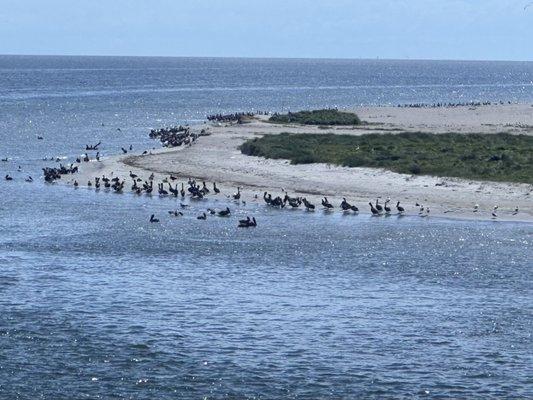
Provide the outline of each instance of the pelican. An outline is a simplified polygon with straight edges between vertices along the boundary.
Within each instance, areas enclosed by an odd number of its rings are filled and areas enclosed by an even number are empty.
[[[400,201],[398,201],[396,207],[399,213],[402,214],[405,212],[405,211],[404,207],[400,206]]]
[[[383,211],[383,207],[378,203],[379,199],[376,199],[376,203],[375,207],[378,212],[381,213]]]
[[[370,208],[371,208],[371,212],[373,216],[377,216],[379,215],[379,211],[376,209],[372,203],[373,202],[369,202]]]
[[[219,194],[220,193],[220,189],[216,186],[216,182],[213,182],[213,192],[214,190],[215,194]]]
[[[315,209],[315,205],[311,203],[305,198],[303,198],[302,201],[307,211],[314,211]]]
[[[328,201],[327,197],[324,197],[324,198],[321,203],[322,203],[323,207],[327,210],[333,209],[333,205]]]
[[[218,212],[218,216],[224,217],[229,216],[231,212],[230,211],[229,207],[225,207],[227,208],[224,210],[222,210]]]

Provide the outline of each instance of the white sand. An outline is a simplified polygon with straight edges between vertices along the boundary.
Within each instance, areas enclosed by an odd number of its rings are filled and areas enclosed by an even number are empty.
[[[152,151],[150,155],[133,155],[109,157],[101,161],[82,164],[79,175],[74,177],[82,184],[91,178],[105,174],[127,178],[130,170],[144,178],[154,171],[157,181],[172,174],[184,180],[189,177],[210,182],[216,181],[225,194],[235,193],[237,185],[243,187],[243,198],[248,200],[266,190],[276,195],[284,188],[291,196],[303,195],[319,206],[321,197],[325,195],[337,206],[344,196],[365,213],[369,212],[368,202],[390,197],[394,204],[398,199],[406,209],[408,214],[418,214],[417,202],[431,208],[431,215],[457,218],[490,219],[493,206],[498,205],[498,220],[533,221],[533,184],[517,184],[473,181],[454,178],[442,178],[423,176],[410,176],[377,169],[336,167],[324,164],[290,165],[288,161],[267,159],[243,155],[238,149],[239,144],[252,137],[269,133],[290,132],[353,134],[357,135],[370,132],[384,132],[394,129],[433,132],[504,132],[533,134],[533,105],[515,105],[424,109],[414,108],[376,107],[354,109],[362,119],[373,124],[363,127],[321,129],[317,127],[268,124],[260,120],[241,125],[207,126],[211,136],[201,137],[192,147]],[[517,215],[511,215],[517,205],[520,211]],[[472,211],[475,204],[479,204],[479,212]]]

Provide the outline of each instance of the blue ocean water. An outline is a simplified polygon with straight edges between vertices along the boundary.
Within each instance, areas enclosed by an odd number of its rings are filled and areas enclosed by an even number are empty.
[[[422,102],[510,101],[533,102],[533,63],[345,60],[285,60],[0,56],[0,159],[0,176],[10,173],[15,181],[0,181],[0,399],[129,398],[133,399],[218,398],[306,399],[327,398],[533,398],[531,349],[533,229],[532,224],[456,221],[433,218],[373,218],[273,210],[251,200],[230,219],[195,220],[195,216],[208,206],[225,207],[224,199],[193,203],[183,219],[166,218],[166,211],[175,207],[175,200],[110,194],[41,183],[40,167],[56,165],[42,157],[62,156],[71,161],[87,144],[102,140],[102,153],[115,155],[126,142],[139,149],[158,145],[147,137],[149,128],[203,120],[206,114],[244,110],[281,110],[317,107]],[[237,230],[236,218],[252,213],[259,219],[258,229]],[[161,217],[161,224],[146,223],[151,212]],[[33,175],[35,183],[23,182],[26,175]]]

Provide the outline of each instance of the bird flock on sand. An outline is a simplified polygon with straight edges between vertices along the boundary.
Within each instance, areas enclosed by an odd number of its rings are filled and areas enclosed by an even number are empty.
[[[179,178],[171,174],[156,182],[154,172],[144,179],[129,170],[129,176],[116,176],[112,171],[107,177],[105,174],[88,180],[84,186],[91,189],[109,191],[121,193],[128,191],[136,195],[142,195],[151,196],[156,194],[161,197],[167,196],[184,199],[187,197],[191,200],[201,200],[210,195],[215,196],[220,195],[221,191],[215,182],[208,186],[205,181],[199,182],[192,178],[188,179],[186,183],[178,182]],[[97,162],[101,160],[99,148],[101,142],[91,145],[86,145],[84,154],[76,158],[74,163],[67,165],[60,163],[58,167],[46,167],[42,169],[45,182],[52,183],[66,175],[75,175],[79,170],[79,165],[93,161]],[[149,136],[162,142],[163,146],[172,147],[185,145],[190,147],[200,137],[208,134],[204,129],[199,133],[193,133],[188,126],[178,126],[170,128],[155,129],[151,130]],[[311,212],[320,207],[305,197],[297,196],[291,197],[287,191],[282,188],[282,194],[274,196],[270,193],[264,192],[262,198],[265,205],[274,208],[295,210],[300,209]],[[406,210],[399,200],[393,202],[388,196],[382,204],[378,197],[375,202],[368,202],[369,209],[371,216],[387,216],[396,215],[400,217],[407,214]],[[360,208],[343,197],[339,205],[335,206],[327,197],[322,197],[320,205],[322,210],[328,213],[338,209],[345,214],[359,214]],[[233,214],[227,206],[225,209],[217,210],[210,208],[196,216],[196,220],[207,220],[208,216],[229,217]],[[237,114],[207,116],[209,121],[225,121],[237,119],[254,114],[248,113],[235,113]],[[238,186],[236,192],[225,197],[239,204],[246,205],[246,201],[242,197],[242,188]],[[430,217],[430,208],[417,202],[415,211],[410,214],[425,217]],[[242,228],[257,227],[257,222],[255,217],[249,217],[239,220],[237,226]],[[184,211],[168,210],[169,217],[184,217]],[[496,204],[490,212],[492,219],[497,219],[499,208]],[[149,223],[157,223],[161,220],[152,214],[149,219]],[[472,213],[481,213],[480,205],[474,204]],[[122,147],[122,153],[126,154],[134,149],[130,144],[129,149]],[[81,184],[75,178],[71,184],[77,189]],[[60,162],[61,158],[53,157],[42,160]],[[11,182],[14,178],[7,173],[3,179]],[[519,208],[517,207],[509,213],[514,216],[518,214]],[[28,175],[24,180],[29,183],[33,182],[33,178]],[[186,209],[188,205],[180,201],[180,209]],[[253,194],[253,201],[260,201],[258,194]],[[93,158],[88,155],[90,151],[97,152]],[[1,162],[9,162],[9,158],[1,158]],[[17,172],[22,172],[20,165]],[[142,155],[149,154],[145,150]],[[445,214],[453,210],[445,210]],[[38,139],[43,140],[40,135]]]

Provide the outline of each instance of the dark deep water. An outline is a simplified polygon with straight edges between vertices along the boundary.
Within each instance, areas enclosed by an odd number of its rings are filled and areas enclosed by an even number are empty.
[[[374,218],[272,210],[251,201],[238,215],[255,214],[261,226],[253,230],[236,229],[235,218],[198,221],[193,217],[208,206],[226,206],[224,200],[193,204],[184,219],[166,219],[165,211],[174,207],[175,200],[122,195],[43,184],[39,172],[45,156],[76,157],[87,143],[103,140],[103,154],[116,154],[126,142],[138,149],[158,145],[147,138],[148,128],[183,122],[200,122],[207,113],[254,109],[271,110],[415,102],[495,100],[533,102],[533,63],[312,60],[275,60],[0,56],[0,159],[0,176],[10,173],[16,180],[0,184],[0,399],[130,398],[134,399],[217,398],[311,399],[322,398],[533,398],[532,311],[533,224],[456,221],[432,218]],[[146,222],[152,211],[161,216],[162,223],[156,226]],[[32,184],[22,181],[28,173],[36,179]]]

